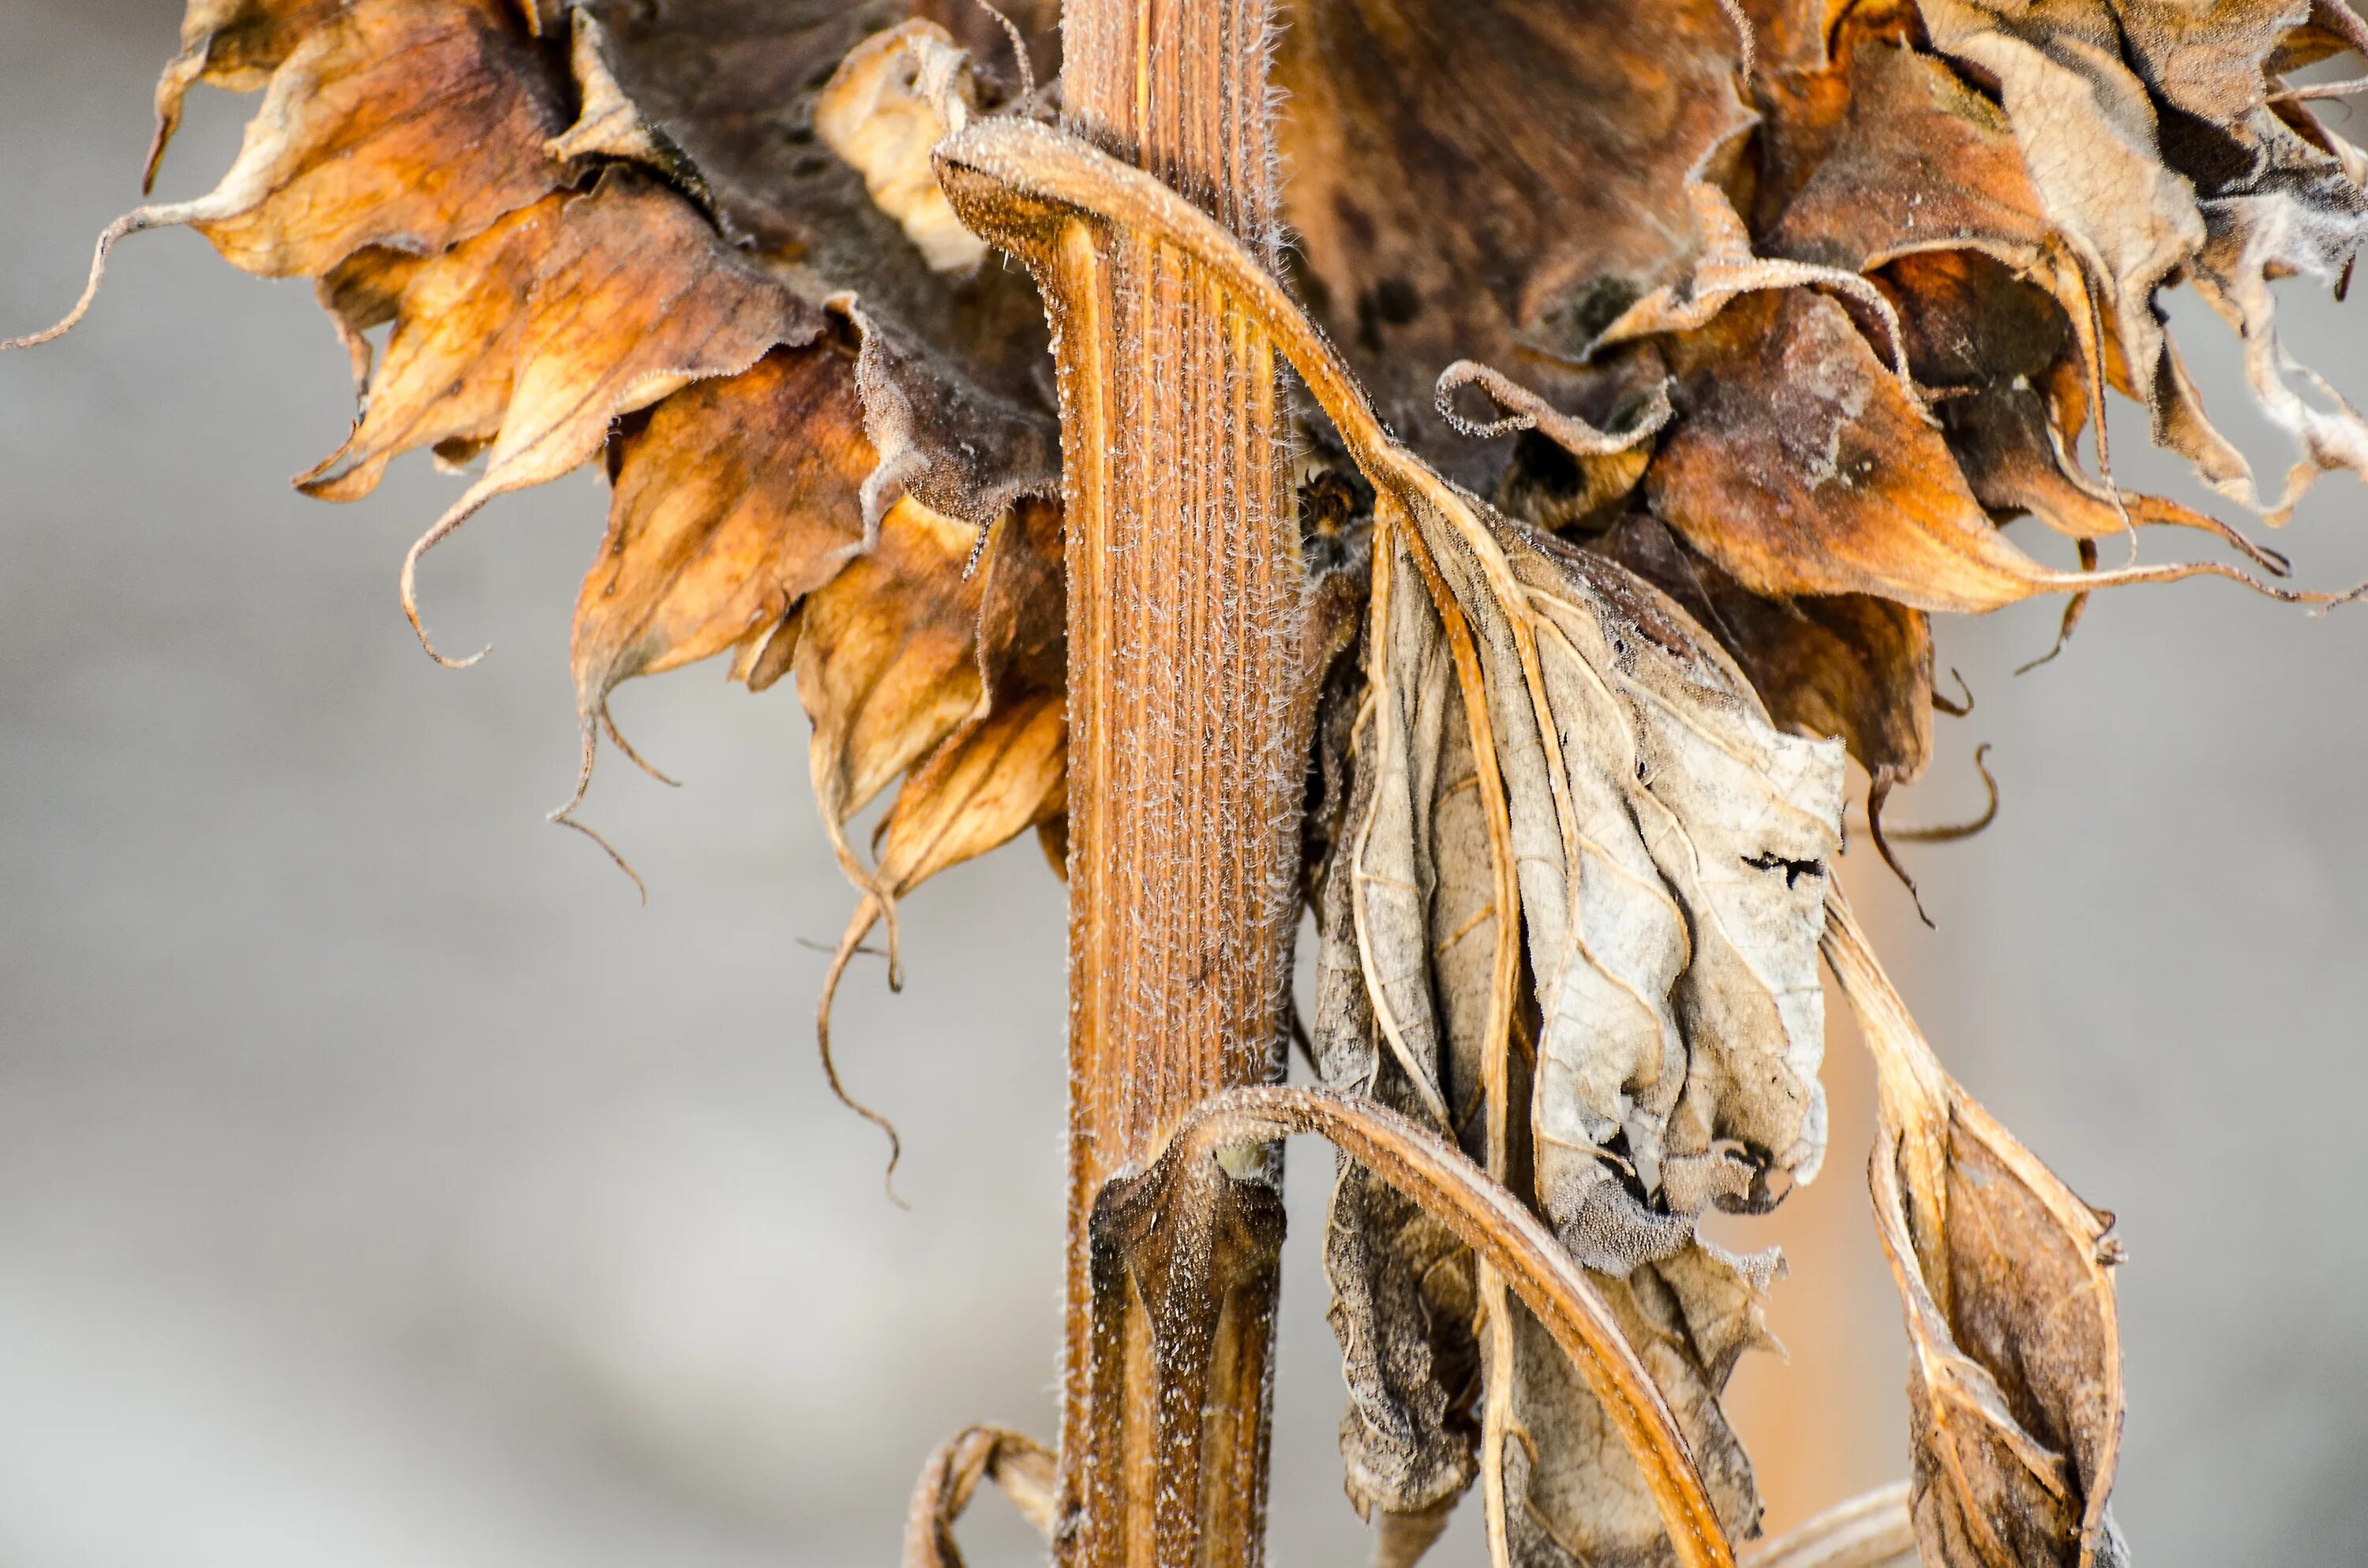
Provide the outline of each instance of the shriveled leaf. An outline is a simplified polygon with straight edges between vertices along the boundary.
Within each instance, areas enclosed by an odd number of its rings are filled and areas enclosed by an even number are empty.
[[[908,498],[893,507],[880,526],[877,544],[808,598],[801,619],[796,662],[799,694],[814,726],[811,762],[817,801],[849,878],[866,888],[874,879],[846,838],[844,824],[909,767],[921,761],[983,704],[985,692],[977,664],[976,642],[983,578],[962,575],[973,542],[973,530]]]
[[[1715,0],[1679,0],[1646,7],[1550,0],[1471,5],[1455,0],[1292,0],[1273,73],[1287,96],[1276,130],[1288,171],[1282,199],[1318,312],[1375,393],[1386,422],[1460,479],[1486,489],[1503,456],[1455,441],[1432,407],[1432,381],[1457,358],[1512,366],[1527,348],[1573,358],[1632,302],[1674,278],[1696,240],[1683,185],[1700,164],[1748,122],[1733,78],[1744,46],[1731,17]]]
[[[546,482],[576,468],[603,448],[611,420],[651,404],[695,381],[743,371],[776,345],[804,346],[822,333],[825,318],[781,282],[728,246],[682,197],[624,167],[617,167],[590,193],[566,203],[524,302],[510,395],[482,475],[411,551],[403,574],[405,608],[418,625],[411,585],[418,558],[495,495]]]
[[[825,289],[858,294],[865,310],[1004,396],[1030,399],[1046,356],[1042,312],[1024,278],[1001,267],[984,267],[962,278],[939,273],[894,215],[875,202],[863,170],[834,151],[819,116],[829,83],[859,45],[916,17],[933,23],[974,62],[1009,57],[1005,35],[987,11],[968,0],[680,0],[655,7],[631,0],[591,0],[579,8],[599,22],[600,65],[642,124],[695,175],[697,190],[726,233],[807,270]],[[1052,5],[1009,6],[1046,74],[1053,68]],[[900,196],[926,201],[924,191],[899,185]],[[893,73],[896,62],[884,48],[879,62]]]
[[[1905,1304],[1911,1349],[1912,1509],[1926,1563],[1941,1568],[2084,1568],[2126,1560],[2108,1507],[2124,1411],[2112,1268],[2123,1256],[2110,1214],[2089,1208],[1942,1071],[1837,893],[1830,908],[1825,950],[1877,1062],[1879,1113],[1871,1175],[1878,1227]]]
[[[1973,493],[1947,442],[1837,302],[1814,293],[1790,290],[1745,295],[1703,328],[1667,340],[1678,415],[1644,483],[1653,512],[1750,591],[1769,597],[1858,593],[1883,597],[1918,609],[1981,613],[2035,595],[2207,575],[2230,576],[2277,597],[2324,603],[2327,596],[2288,594],[2216,562],[2178,562],[2079,574],[2044,567],[2002,536]]]
[[[962,226],[939,190],[929,161],[931,149],[947,134],[959,130],[977,106],[970,59],[942,28],[928,21],[913,21],[870,38],[845,56],[814,105],[814,127],[823,141],[862,175],[874,204],[898,222],[934,271],[961,274],[974,270],[986,255],[985,244]]]
[[[153,189],[155,173],[181,119],[183,102],[190,86],[201,82],[231,91],[250,91],[261,86],[302,39],[341,6],[344,0],[190,0],[181,25],[181,52],[164,69],[155,90],[156,126],[143,173],[142,194]]]
[[[101,235],[85,295],[64,320],[32,342],[70,329],[95,298],[112,242],[129,233],[183,223],[198,229],[233,265],[263,276],[320,276],[367,245],[430,256],[562,185],[566,174],[541,145],[564,124],[556,77],[523,36],[503,0],[353,0],[319,17],[275,69],[235,164],[213,192],[192,200],[142,207],[120,219]],[[286,12],[290,32],[302,18]]]
[[[853,324],[862,340],[857,372],[866,426],[880,460],[862,491],[865,517],[873,522],[902,495],[910,494],[933,509],[984,529],[1022,497],[1053,498],[1059,493],[1058,425],[1041,407],[983,386],[963,365],[915,340],[849,296],[837,296],[831,303]]]
[[[903,1568],[964,1568],[964,1559],[954,1540],[953,1527],[965,1511],[981,1480],[992,1480],[1030,1524],[1049,1540],[1057,1522],[1057,1458],[1035,1439],[1004,1428],[978,1425],[965,1429],[933,1452],[916,1485],[908,1509]]]
[[[1065,811],[1065,608],[1061,513],[1050,503],[1031,502],[1016,506],[984,548],[976,634],[982,707],[953,731],[925,764],[909,774],[882,829],[877,886],[883,900],[892,901],[940,870],[990,849]]]
[[[554,195],[502,218],[484,233],[400,271],[401,287],[391,303],[371,297],[379,287],[378,252],[366,253],[367,269],[347,264],[333,275],[333,309],[355,329],[383,311],[395,324],[384,356],[364,395],[362,416],[344,447],[298,481],[299,488],[318,499],[355,500],[375,489],[389,460],[405,450],[450,444],[458,451],[473,451],[496,437],[510,403],[530,293],[558,235],[567,198]]]
[[[1849,595],[1774,600],[1751,594],[1653,517],[1633,515],[1605,534],[1595,546],[1670,596],[1735,658],[1777,724],[1796,733],[1839,737],[1872,776],[1905,784],[1918,778],[1930,759],[1933,649],[1926,614],[1871,595]]]
[[[765,637],[860,551],[865,539],[858,489],[873,464],[854,391],[853,354],[846,346],[826,338],[803,347],[777,347],[744,373],[698,383],[656,405],[646,421],[613,439],[613,491],[608,536],[577,598],[573,653],[579,704],[588,725],[619,681],[682,666]]]
[[[1574,1564],[1662,1562],[1668,1561],[1658,1510],[1640,1474],[1611,1459],[1614,1432],[1605,1407],[1588,1396],[1532,1316],[1517,1306],[1517,1379],[1512,1398],[1513,1438],[1505,1454],[1508,1490],[1513,1501],[1509,1541],[1516,1568],[1570,1568]],[[1747,1267],[1697,1243],[1634,1270],[1623,1280],[1598,1280],[1607,1303],[1669,1405],[1731,1540],[1757,1534],[1760,1507],[1748,1457],[1719,1405],[1719,1397],[1741,1352],[1776,1344],[1765,1330],[1760,1305],[1772,1256]]]

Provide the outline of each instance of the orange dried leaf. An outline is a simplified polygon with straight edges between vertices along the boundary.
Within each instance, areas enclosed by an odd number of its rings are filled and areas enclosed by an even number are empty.
[[[776,348],[744,373],[698,383],[658,403],[645,423],[617,437],[612,449],[613,491],[608,535],[576,601],[572,653],[580,708],[588,724],[619,682],[708,659],[778,625],[804,597],[829,582],[864,545],[858,489],[872,460],[853,389],[852,353],[827,340],[797,348]]]
[[[811,761],[816,798],[848,876],[862,888],[877,881],[846,839],[845,823],[983,707],[985,691],[977,663],[976,642],[983,580],[962,574],[975,537],[973,529],[907,497],[890,510],[879,528],[878,543],[808,599],[802,618],[796,664],[799,693],[814,727]]]
[[[40,341],[71,328],[95,298],[111,244],[128,233],[184,223],[199,230],[233,265],[263,276],[321,276],[367,245],[430,256],[562,185],[566,172],[542,151],[542,142],[564,125],[556,77],[499,0],[351,0],[302,39],[275,71],[234,165],[213,192],[189,201],[144,206],[120,218],[101,235],[85,294],[63,322],[26,342]]]
[[[413,583],[417,561],[490,498],[565,474],[602,449],[612,419],[649,405],[691,381],[744,371],[773,346],[810,344],[822,331],[825,318],[779,280],[727,245],[685,199],[629,169],[613,168],[592,192],[566,203],[534,281],[518,334],[516,379],[483,475],[412,549],[403,572],[405,610],[418,625]]]
[[[1793,290],[1747,295],[1726,307],[1707,327],[1667,339],[1677,415],[1644,483],[1653,512],[1754,594],[1783,599],[1801,595],[1873,594],[1923,610],[1981,613],[2036,595],[2206,574],[2234,577],[2276,597],[2323,603],[2328,598],[2265,588],[2231,568],[2210,562],[2163,564],[2088,574],[2047,569],[2006,539],[1988,519],[1942,437],[1836,302],[1816,294]]]
[[[162,158],[179,124],[188,88],[201,82],[231,91],[245,92],[260,87],[302,38],[336,11],[344,0],[190,0],[181,25],[181,52],[164,69],[155,90],[156,126],[143,171],[142,193],[151,191]]]
[[[395,323],[382,362],[370,383],[361,417],[344,447],[297,481],[299,489],[318,499],[355,500],[374,490],[388,461],[404,451],[450,442],[474,449],[497,436],[511,398],[530,291],[559,233],[566,198],[555,195],[503,217],[484,232],[431,258],[389,267],[402,282],[391,307],[364,292],[378,289],[381,250],[363,253],[371,264],[367,273],[349,261],[332,276],[333,310],[350,325],[389,309]]]

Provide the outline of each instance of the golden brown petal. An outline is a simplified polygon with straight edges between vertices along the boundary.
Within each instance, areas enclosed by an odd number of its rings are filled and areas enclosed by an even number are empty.
[[[564,123],[556,78],[500,0],[353,0],[304,36],[273,74],[236,162],[212,193],[188,201],[142,206],[101,233],[85,291],[62,322],[11,347],[45,341],[73,327],[95,300],[111,245],[126,234],[183,223],[199,230],[235,267],[265,276],[321,276],[368,245],[430,256],[562,185],[566,172],[541,147]]]
[[[962,575],[974,540],[973,529],[907,498],[891,509],[880,527],[877,544],[807,600],[800,629],[796,665],[800,696],[814,724],[812,764],[816,799],[848,875],[860,887],[872,888],[877,879],[847,841],[844,824],[898,776],[922,760],[983,705],[985,692],[977,664],[976,642],[983,578]]]
[[[164,69],[155,90],[156,126],[142,175],[142,194],[151,192],[162,158],[177,128],[188,88],[199,82],[242,93],[260,87],[304,36],[336,12],[344,0],[190,0],[181,25],[181,52]]]
[[[588,724],[618,683],[710,658],[779,625],[805,597],[829,582],[863,548],[864,533],[858,490],[872,461],[853,386],[853,353],[826,338],[802,347],[777,347],[745,372],[689,386],[656,405],[644,423],[616,437],[612,449],[613,491],[608,535],[577,599],[572,650],[580,708]]]
[[[612,421],[698,380],[744,371],[775,344],[805,345],[821,334],[825,318],[775,278],[725,244],[685,198],[622,166],[612,168],[592,193],[566,203],[534,282],[518,334],[515,381],[483,475],[413,548],[403,573],[405,609],[418,625],[412,586],[417,559],[495,495],[555,479],[600,450]]]
[[[510,402],[531,290],[560,232],[566,197],[552,196],[498,220],[490,229],[431,258],[383,269],[374,259],[389,253],[369,251],[332,274],[333,308],[353,332],[385,308],[396,322],[383,360],[368,388],[362,417],[343,448],[296,482],[303,493],[323,500],[353,501],[375,489],[389,460],[404,451],[450,442],[472,449],[496,437]],[[403,281],[391,308],[377,293],[389,275]]]
[[[2036,595],[2204,574],[2230,576],[2277,597],[2327,603],[2328,596],[2288,595],[2214,562],[2141,566],[2093,574],[2044,568],[1999,534],[1973,494],[1945,440],[1836,302],[1813,293],[1748,293],[1729,305],[1703,329],[1666,339],[1678,415],[1644,481],[1652,511],[1750,591],[1770,597],[1858,593],[1884,597],[1918,609],[1980,613]]]

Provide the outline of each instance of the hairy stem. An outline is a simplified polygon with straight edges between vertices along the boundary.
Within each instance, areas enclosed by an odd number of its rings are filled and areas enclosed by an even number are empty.
[[[1141,1269],[1097,1270],[1092,1201],[1111,1176],[1147,1162],[1185,1111],[1207,1095],[1278,1073],[1306,742],[1299,688],[1303,576],[1278,433],[1276,358],[1268,339],[1201,265],[1145,235],[1074,231],[1039,265],[1068,275],[1053,312],[1063,401],[1070,662],[1071,1102],[1061,1557],[1076,1568],[1249,1568],[1262,1558],[1274,1269],[1270,1260],[1235,1278],[1147,1278]],[[1064,7],[1064,104],[1073,130],[1159,178],[1265,254],[1274,195],[1265,81],[1266,0],[1072,0]],[[1145,1290],[1205,1293],[1206,1333],[1167,1336]]]

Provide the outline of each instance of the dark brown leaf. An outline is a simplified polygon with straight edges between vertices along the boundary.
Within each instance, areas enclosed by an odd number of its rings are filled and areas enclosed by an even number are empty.
[[[1633,301],[1673,278],[1696,242],[1685,180],[1748,120],[1733,82],[1742,46],[1733,20],[1715,0],[1677,0],[1647,8],[1568,0],[1515,0],[1478,6],[1450,0],[1291,0],[1273,72],[1287,96],[1277,133],[1289,172],[1283,200],[1318,313],[1374,392],[1386,421],[1457,477],[1485,491],[1503,457],[1456,442],[1432,409],[1432,381],[1453,360],[1472,358],[1534,379],[1577,354]],[[1547,394],[1567,406],[1566,388],[1547,384]]]

